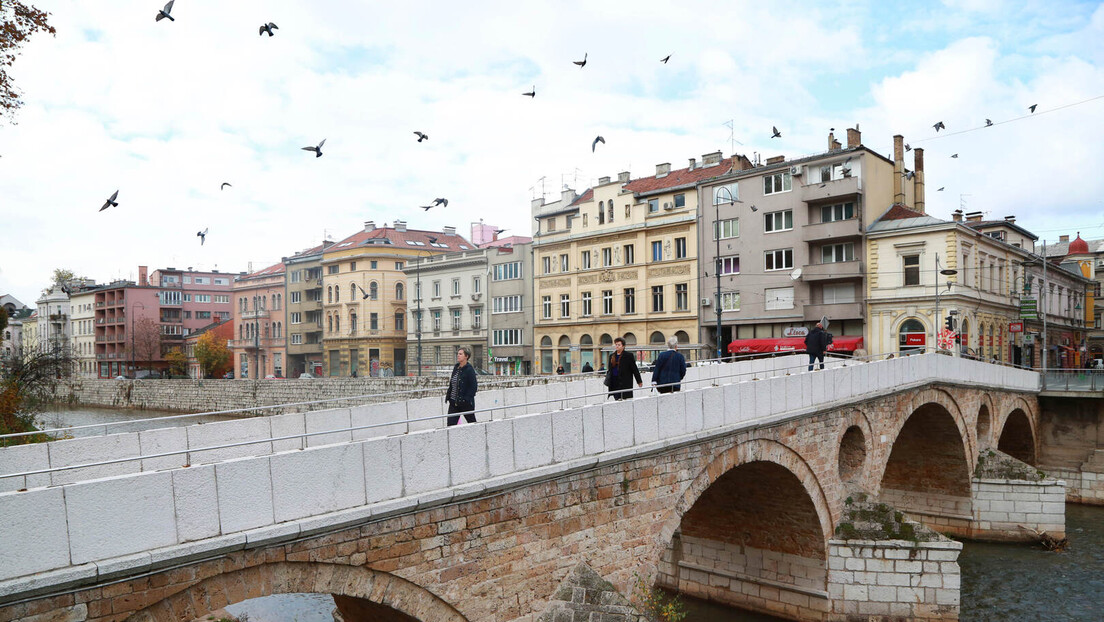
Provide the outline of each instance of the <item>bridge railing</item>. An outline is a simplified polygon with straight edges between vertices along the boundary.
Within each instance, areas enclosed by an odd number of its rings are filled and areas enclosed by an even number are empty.
[[[1043,376],[1043,390],[1052,391],[1079,392],[1093,392],[1104,391],[1104,370],[1092,369],[1049,369]]]
[[[4,517],[4,537],[0,538],[0,599],[48,580],[31,574],[58,571],[70,582],[164,567],[180,559],[317,533],[420,507],[469,498],[602,463],[611,463],[681,443],[692,443],[758,425],[767,425],[841,406],[860,399],[902,391],[934,381],[1025,391],[1038,390],[1038,374],[936,355],[923,355],[865,364],[840,364],[823,372],[781,374],[718,384],[700,383],[682,392],[642,396],[634,400],[566,403],[561,410],[548,410],[549,403],[586,397],[586,393],[541,398],[541,411],[479,423],[353,440],[353,429],[396,425],[381,419],[356,426],[295,432],[264,440],[280,451],[183,468],[166,462],[159,469],[0,494],[0,516]],[[180,453],[167,450],[149,458],[165,461]],[[28,542],[35,542],[35,555],[27,555]],[[327,440],[327,444],[303,443],[303,439]],[[440,418],[436,413],[419,419]]]

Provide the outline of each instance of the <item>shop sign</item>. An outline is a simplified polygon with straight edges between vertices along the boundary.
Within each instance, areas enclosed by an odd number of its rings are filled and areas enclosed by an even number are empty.
[[[1025,333],[1023,339],[1024,345],[1034,345],[1036,335],[1033,333]]]
[[[905,333],[905,346],[923,346],[926,342],[926,333]]]
[[[510,362],[510,357],[493,357],[493,362],[500,363],[506,363]]]
[[[1033,320],[1038,319],[1037,310],[1037,300],[1032,297],[1021,298],[1020,309],[1020,317],[1023,319],[1029,319]]]
[[[1010,322],[1008,330],[1013,333],[1022,333],[1024,330],[1024,323],[1021,321],[1017,322]]]
[[[784,329],[783,336],[785,338],[804,337],[808,335],[808,328],[804,327],[788,327]]]

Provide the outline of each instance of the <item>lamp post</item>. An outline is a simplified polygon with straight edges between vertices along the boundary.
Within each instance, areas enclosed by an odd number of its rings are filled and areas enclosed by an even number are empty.
[[[130,311],[126,315],[124,319],[124,326],[126,326],[126,321],[129,320],[130,327],[127,332],[131,344],[128,350],[131,358],[130,367],[134,367],[135,359],[135,351],[134,353],[135,346],[134,323],[133,310],[137,307],[141,307],[145,312],[145,305],[140,302],[135,302],[129,306]],[[123,376],[126,377],[129,370],[124,370]]]
[[[419,253],[416,257],[416,286],[417,308],[416,330],[417,348],[418,376],[422,376],[423,365],[422,364],[422,310],[421,306],[422,296],[422,292],[420,284],[420,260],[422,255]],[[430,244],[437,244],[437,238],[435,237],[428,237]]]
[[[1047,308],[1044,302],[1047,289],[1047,281],[1046,277],[1047,265],[1047,261],[1045,255],[1041,258],[1032,258],[1019,263],[1025,268],[1025,285],[1026,283],[1026,268],[1035,265],[1041,261],[1042,267],[1042,281],[1037,299],[1036,308],[1041,309],[1042,321],[1042,369],[1044,380],[1044,389],[1048,355],[1047,344]],[[1043,240],[1043,248],[1045,249],[1047,241]]]
[[[714,234],[716,249],[715,254],[716,302],[716,326],[717,360],[723,359],[722,316],[721,284],[722,260],[720,254],[720,242],[722,230],[720,215],[720,203],[717,199],[722,190],[728,194],[728,204],[732,205],[743,202],[735,199],[730,189],[726,186],[719,186],[714,192],[713,201],[715,209]]]
[[[953,269],[939,269],[939,257],[936,253],[935,259],[937,274],[936,278],[935,299],[935,315],[933,325],[933,337],[937,351],[938,349],[939,320],[941,319],[939,312],[940,289],[939,282],[939,275],[948,276],[953,276],[957,274],[957,270]],[[947,285],[947,292],[951,292],[952,282],[948,278]],[[957,355],[956,351],[952,347],[952,353]]]

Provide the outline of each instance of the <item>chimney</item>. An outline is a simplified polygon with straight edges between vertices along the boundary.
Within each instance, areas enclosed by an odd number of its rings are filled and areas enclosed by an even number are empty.
[[[766,161],[767,166],[775,164],[785,162],[785,156],[781,155],[779,156],[770,157]]]
[[[441,231],[446,235],[456,235],[456,230],[455,226],[444,226]]]
[[[894,195],[893,200],[894,204],[899,204],[904,205],[905,201],[905,196],[903,186],[904,165],[903,162],[904,155],[903,140],[903,136],[898,134],[893,136],[893,158],[894,162],[893,177],[893,191]]]
[[[967,223],[974,223],[982,221],[983,213],[980,211],[973,211],[965,214],[965,218]]]
[[[570,204],[574,202],[577,198],[576,192],[572,189],[569,188],[561,191],[561,203],[565,206]],[[543,199],[541,204],[543,205]]]
[[[600,177],[598,183],[600,185],[604,185],[610,183],[610,179],[612,179],[608,176],[603,176],[605,177]]]
[[[952,218],[954,222],[962,222],[963,218],[963,211],[960,209],[956,209],[952,214]]]
[[[138,266],[138,286],[148,286],[148,266]]]
[[[828,137],[828,150],[830,151],[834,149],[833,145],[837,143],[834,137],[834,132],[830,131]]]
[[[925,180],[923,148],[914,148],[914,177],[913,181],[914,187],[914,194],[915,210],[922,213],[926,213],[925,206]]]
[[[670,172],[671,164],[669,163],[656,164],[656,177],[661,178],[667,176]]]
[[[369,220],[364,222],[364,232],[370,232],[375,230],[375,224],[373,220]]]
[[[1069,238],[1068,234],[1064,235],[1060,235],[1059,239],[1059,243],[1067,243],[1069,242]]]
[[[855,128],[847,128],[846,132],[847,134],[847,145],[849,148],[861,146],[861,134],[858,123]]]
[[[621,183],[626,183],[630,181],[630,172],[626,171],[618,173],[618,181]]]
[[[407,226],[406,221],[402,220],[395,220],[394,227],[395,231],[400,232],[407,232]]]
[[[695,170],[696,166],[696,158],[689,158],[689,166],[688,170],[691,171]]]
[[[702,156],[702,161],[703,167],[707,167],[717,165],[721,163],[722,157],[722,151],[716,151]]]
[[[1005,216],[1005,221],[1009,223],[1010,224],[1014,224],[1016,219],[1017,218],[1013,215],[1008,215],[1010,216]]]

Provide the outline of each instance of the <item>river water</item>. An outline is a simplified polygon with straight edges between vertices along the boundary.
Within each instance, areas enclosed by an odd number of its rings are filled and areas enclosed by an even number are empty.
[[[966,542],[959,560],[962,573],[961,620],[965,622],[1014,621],[1104,621],[1104,507],[1067,504],[1066,508],[1069,548],[1063,553],[1048,552],[1035,545],[995,544]],[[250,622],[332,622],[333,601],[329,596],[313,594],[294,594],[267,597],[244,602],[226,608],[233,615],[248,614]],[[767,622],[781,619],[684,597],[687,613],[684,622]]]
[[[180,417],[181,413],[165,411],[78,407],[72,408],[54,406],[51,410],[38,414],[35,419],[36,427],[41,430],[72,427],[78,428],[64,432],[64,436],[75,437],[92,436],[104,434],[105,426],[96,424],[113,424],[106,427],[107,433],[117,433],[169,427],[176,427],[203,422],[221,421],[236,418],[228,415],[209,415]],[[155,421],[142,421],[147,419],[158,419]],[[93,426],[85,429],[78,426]]]

